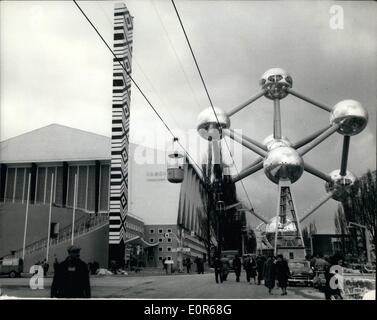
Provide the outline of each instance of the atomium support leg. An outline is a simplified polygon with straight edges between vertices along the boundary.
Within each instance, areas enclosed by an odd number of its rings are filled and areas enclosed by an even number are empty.
[[[292,183],[288,180],[280,180],[278,185],[279,191],[276,219],[274,249],[275,255],[281,254],[286,258],[291,259],[304,259],[306,255],[305,247],[302,235],[300,224],[297,218],[297,213],[296,208],[290,187]],[[287,214],[291,215],[291,222],[295,228],[289,227]]]

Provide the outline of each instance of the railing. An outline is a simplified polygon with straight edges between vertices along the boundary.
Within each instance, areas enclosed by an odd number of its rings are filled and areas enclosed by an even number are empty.
[[[77,220],[75,222],[74,238],[87,233],[102,224],[108,223],[109,218],[107,212],[105,213],[99,213],[96,215],[84,216]],[[56,238],[50,238],[50,247],[54,246],[60,243],[70,240],[72,237],[72,225],[69,225],[59,231]],[[25,255],[33,253],[47,248],[47,242],[48,238],[46,237],[30,244],[25,247]],[[18,258],[22,258],[23,250],[22,248],[15,252],[14,256]]]

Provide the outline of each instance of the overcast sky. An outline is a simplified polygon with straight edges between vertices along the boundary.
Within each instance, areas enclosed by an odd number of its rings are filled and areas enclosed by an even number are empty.
[[[283,67],[293,76],[293,89],[330,106],[344,99],[356,99],[369,111],[369,124],[363,132],[351,139],[349,170],[358,175],[376,167],[376,162],[377,8],[375,2],[319,2],[195,1],[176,1],[177,6],[196,55],[209,91],[215,106],[228,110],[259,92],[259,78],[264,71],[272,67]],[[112,56],[73,3],[69,1],[0,1],[1,38],[1,98],[0,141],[52,123],[57,123],[109,136],[111,129]],[[124,1],[134,18],[133,77],[171,128],[181,135],[195,128],[198,112],[210,106],[170,1],[138,1]],[[281,103],[283,134],[294,141],[328,125],[329,113],[288,95]],[[153,137],[167,132],[137,90],[132,85],[131,110],[131,142],[154,146]],[[272,132],[272,102],[263,97],[251,106],[232,117],[232,127],[257,140],[261,141]],[[275,216],[277,187],[260,172],[243,180],[256,211],[268,217]],[[326,173],[339,168],[343,136],[335,134],[303,158]],[[108,43],[112,46],[112,21],[114,1],[78,1]],[[325,194],[324,182],[305,172],[303,176],[293,187],[299,214]],[[333,232],[333,218],[337,203],[331,200],[306,222],[315,219],[320,233]],[[335,3],[344,9],[344,30],[334,30],[329,27],[330,9]],[[242,160],[244,167],[257,157],[251,152],[245,150]],[[241,184],[237,183],[239,198],[246,199]],[[165,145],[165,139],[159,139],[160,147]],[[197,160],[200,155],[192,151]]]

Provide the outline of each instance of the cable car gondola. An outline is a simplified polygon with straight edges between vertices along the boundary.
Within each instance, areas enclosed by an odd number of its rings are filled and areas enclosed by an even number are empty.
[[[178,142],[178,138],[175,137],[173,140],[173,151],[168,154],[167,165],[167,178],[169,182],[174,183],[182,183],[184,179],[184,160],[185,158],[183,152],[179,151],[176,145]]]

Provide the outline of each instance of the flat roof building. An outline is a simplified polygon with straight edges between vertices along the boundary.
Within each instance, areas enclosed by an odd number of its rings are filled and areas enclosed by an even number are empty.
[[[30,200],[26,241],[26,266],[44,259],[47,236],[50,199],[52,194],[52,221],[55,232],[50,258],[56,253],[59,259],[64,259],[71,235],[75,175],[77,175],[77,200],[75,224],[75,238],[83,243],[82,257],[88,261],[96,260],[103,266],[107,266],[108,254],[108,238],[109,188],[111,152],[110,148],[111,140],[107,137],[57,124],[53,124],[0,142],[0,257],[8,255],[11,251],[22,252],[26,206],[28,195]],[[130,143],[129,150],[130,157],[128,162],[129,180],[128,196],[129,202],[126,224],[126,241],[138,237],[144,241],[144,248],[157,246],[150,242],[145,230],[150,230],[145,226],[156,225],[170,225],[176,228],[178,223],[189,234],[194,230],[199,237],[201,227],[199,221],[203,208],[194,181],[199,182],[197,178],[189,180],[194,186],[192,191],[179,184],[171,184],[166,179],[166,167],[164,163],[146,163],[140,155],[147,152],[160,157],[166,156],[163,151],[156,150]],[[150,251],[154,258],[146,257],[152,266],[158,264],[159,256],[156,248]],[[195,172],[188,168],[186,174],[195,175]],[[60,250],[55,250],[55,246],[60,246]]]

